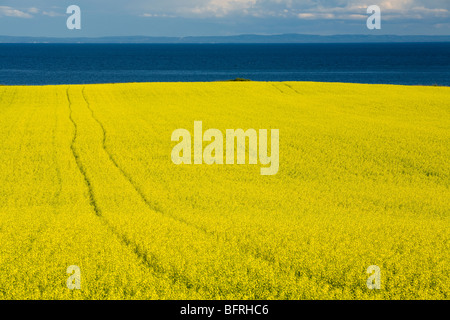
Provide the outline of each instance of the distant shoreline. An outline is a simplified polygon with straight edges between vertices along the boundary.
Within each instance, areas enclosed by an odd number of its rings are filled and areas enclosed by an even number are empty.
[[[0,43],[10,44],[17,43],[38,43],[67,44],[71,43],[75,44],[79,43],[100,44],[203,44],[268,44],[272,43],[276,44],[303,43],[399,43],[442,42],[450,42],[450,35],[437,36],[427,35],[366,35],[362,34],[352,35],[319,35],[297,34],[261,35],[247,34],[249,35],[221,36],[198,36],[176,37],[154,37],[142,36],[120,37],[77,37],[73,38],[51,37],[5,36],[0,35]]]

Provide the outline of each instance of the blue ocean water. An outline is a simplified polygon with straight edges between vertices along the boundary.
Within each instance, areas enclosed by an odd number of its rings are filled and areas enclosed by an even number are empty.
[[[450,85],[450,43],[368,43],[364,44],[0,44],[0,84],[9,85],[87,84],[92,83],[147,82],[210,81],[233,79],[239,77],[259,81],[310,81],[399,84],[412,85]]]

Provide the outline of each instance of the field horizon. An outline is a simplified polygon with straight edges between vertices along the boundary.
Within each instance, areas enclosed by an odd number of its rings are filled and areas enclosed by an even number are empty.
[[[275,81],[255,80],[244,78],[236,78],[234,79],[215,80],[205,81],[170,81],[148,82],[105,82],[81,84],[41,84],[37,85],[33,84],[29,85],[18,85],[0,84],[0,87],[64,87],[71,86],[82,87],[87,86],[110,85],[131,85],[135,84],[140,85],[145,84],[149,85],[154,84],[199,84],[222,83],[239,83],[243,82],[266,83],[291,83],[289,82],[298,83],[321,84],[339,84],[344,85],[346,84],[351,85],[386,86],[409,87],[430,87],[449,88],[450,86],[446,85],[432,84],[402,84],[380,83],[364,83],[344,82],[346,81],[338,82],[314,81]]]

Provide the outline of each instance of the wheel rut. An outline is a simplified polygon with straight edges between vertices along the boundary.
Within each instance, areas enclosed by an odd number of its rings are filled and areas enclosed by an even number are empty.
[[[82,92],[83,99],[85,100],[86,105],[90,112],[92,117],[102,130],[102,146],[104,151],[112,163],[130,184],[149,209],[155,212],[168,217],[175,221],[176,221],[214,238],[216,240],[221,240],[225,242],[228,240],[217,232],[208,230],[205,228],[192,223],[186,220],[164,211],[158,207],[152,204],[152,203],[133,179],[118,163],[109,149],[107,145],[107,132],[103,123],[97,117],[85,93],[85,87],[83,87]],[[263,261],[273,268],[275,267],[275,262],[264,254],[259,253],[241,244],[238,244],[239,251],[250,256],[256,260]],[[145,256],[145,252],[137,246],[135,244],[136,253],[140,256]],[[279,91],[285,94],[280,88],[274,85]],[[128,239],[123,241],[128,243]],[[285,272],[289,272],[286,269]]]
[[[168,273],[167,272],[154,255],[144,250],[136,243],[130,239],[124,234],[118,231],[104,216],[94,193],[91,180],[88,175],[85,167],[82,161],[78,150],[76,146],[77,139],[79,135],[79,128],[77,123],[73,117],[73,109],[68,86],[66,92],[69,110],[69,118],[74,128],[74,132],[71,144],[71,149],[78,169],[82,175],[88,191],[89,202],[95,214],[101,221],[119,240],[122,243],[131,250],[144,265],[158,274]],[[188,289],[195,288],[198,290],[199,286],[193,283],[183,275],[176,272],[170,272],[169,274],[174,284],[175,283],[180,283]]]
[[[169,213],[165,212],[158,206],[153,203],[144,193],[139,186],[133,179],[117,162],[107,146],[107,132],[103,124],[96,116],[85,94],[83,86],[82,94],[88,109],[91,113],[92,117],[98,124],[101,128],[103,133],[102,144],[103,149],[112,163],[119,171],[122,175],[129,183],[133,188],[149,209],[163,215],[165,215],[178,222],[186,225],[207,234],[215,236],[216,234],[207,230],[207,229],[193,224],[184,219],[178,217]]]

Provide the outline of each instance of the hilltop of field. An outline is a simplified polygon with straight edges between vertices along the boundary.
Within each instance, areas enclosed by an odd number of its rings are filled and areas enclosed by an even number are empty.
[[[448,299],[450,176],[450,88],[299,82],[215,82],[211,83],[159,83],[17,87],[1,86],[0,91],[0,299]],[[171,160],[171,133],[180,127],[192,131],[194,121],[202,121],[204,129],[279,129],[280,155],[278,174],[270,176],[259,175],[261,165],[175,165]],[[73,264],[81,268],[81,290],[68,290],[66,269]],[[381,290],[368,290],[366,269],[373,264],[381,268]]]

